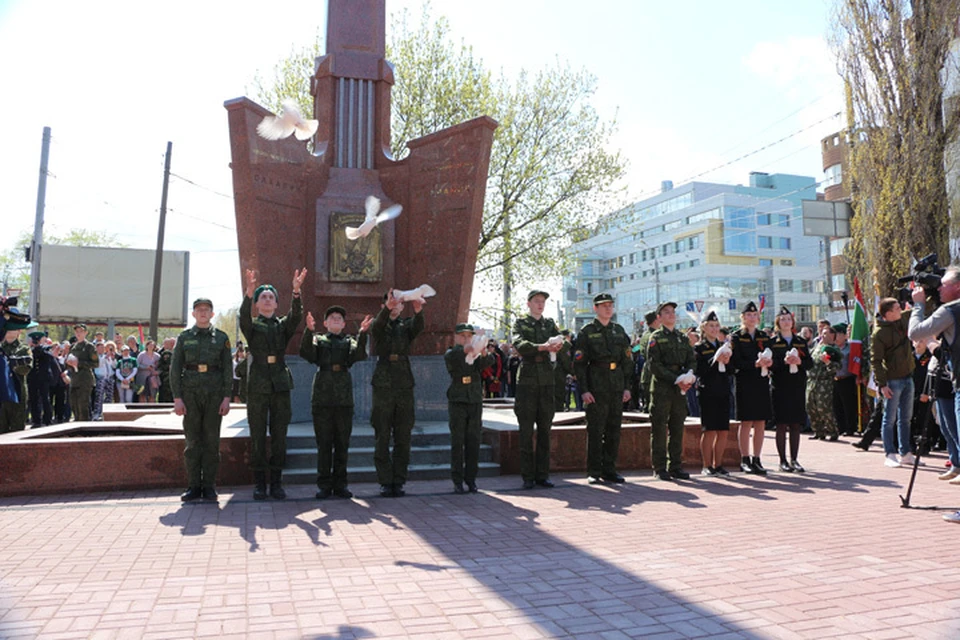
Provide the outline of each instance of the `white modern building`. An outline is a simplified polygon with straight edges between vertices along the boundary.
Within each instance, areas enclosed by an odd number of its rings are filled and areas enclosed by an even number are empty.
[[[693,315],[715,309],[723,325],[739,324],[739,310],[749,301],[765,296],[764,324],[771,324],[774,311],[784,304],[794,312],[799,322],[812,323],[829,304],[822,238],[804,236],[800,201],[817,199],[816,178],[783,174],[751,173],[749,186],[694,182],[674,188],[671,182],[664,182],[662,193],[604,217],[593,236],[572,246],[576,256],[573,270],[564,277],[564,315],[567,325],[577,330],[593,318],[592,297],[601,292],[610,292],[616,300],[617,321],[629,330],[639,331],[645,312],[655,309],[659,301],[676,301],[681,326],[693,325]]]

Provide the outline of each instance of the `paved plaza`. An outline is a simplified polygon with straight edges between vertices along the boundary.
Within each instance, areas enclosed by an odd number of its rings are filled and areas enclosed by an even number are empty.
[[[519,476],[482,478],[480,495],[454,495],[447,481],[411,482],[405,499],[380,499],[373,484],[354,484],[355,500],[316,501],[309,485],[292,485],[288,501],[253,502],[250,487],[223,487],[219,504],[182,504],[168,491],[8,498],[0,500],[0,638],[83,638],[515,638],[957,638],[960,621],[960,526],[942,521],[943,511],[902,510],[899,501],[911,471],[885,468],[879,448],[864,454],[846,444],[803,440],[801,459],[809,473],[695,479],[676,483],[655,482],[648,472],[627,472],[627,485],[591,487],[581,475],[556,476],[557,488],[519,491]],[[919,473],[912,501],[918,505],[960,506],[960,488],[937,480],[945,458],[937,453]],[[764,464],[775,468],[774,442],[768,434]]]

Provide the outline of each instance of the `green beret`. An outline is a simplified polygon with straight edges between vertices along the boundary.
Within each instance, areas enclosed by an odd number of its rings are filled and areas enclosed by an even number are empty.
[[[657,314],[659,315],[665,307],[671,306],[675,309],[678,307],[677,303],[667,301],[669,302],[664,302],[657,306]]]
[[[546,298],[549,298],[549,293],[541,290],[532,290],[528,293],[527,300],[530,301],[534,297],[538,295],[542,295]]]
[[[336,313],[340,314],[342,318],[346,319],[346,311],[344,307],[338,305],[334,305],[327,308],[324,315],[324,321],[332,314]]]
[[[612,295],[608,293],[600,293],[593,298],[593,302],[594,306],[604,303],[609,302],[614,302]]]
[[[274,296],[278,297],[276,288],[272,285],[268,284],[264,284],[257,287],[254,293],[253,300],[255,303],[263,292],[268,290],[273,292]]]
[[[211,300],[207,298],[198,298],[193,302],[192,309],[196,309],[197,306],[202,305],[207,305],[213,310],[214,306]]]
[[[458,323],[455,328],[455,334],[466,333],[475,333],[475,329],[472,324],[466,323]]]
[[[841,333],[846,334],[848,329],[848,325],[842,322],[832,326],[833,330],[837,333]]]
[[[73,329],[81,329],[85,331],[87,330],[87,325],[84,323],[78,323],[73,326]]]

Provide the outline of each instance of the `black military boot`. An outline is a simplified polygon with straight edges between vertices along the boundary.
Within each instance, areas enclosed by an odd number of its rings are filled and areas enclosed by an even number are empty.
[[[254,500],[263,500],[267,498],[266,479],[266,473],[258,470],[255,474],[255,486],[253,496]]]
[[[285,491],[283,488],[281,478],[281,470],[271,470],[270,496],[277,500],[283,500],[287,497]]]

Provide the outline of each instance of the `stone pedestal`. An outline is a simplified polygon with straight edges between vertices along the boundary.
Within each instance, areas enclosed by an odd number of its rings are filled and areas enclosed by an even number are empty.
[[[414,394],[417,421],[444,421],[448,419],[446,391],[449,386],[450,379],[442,356],[411,356],[411,366],[416,383]],[[310,398],[313,378],[316,368],[297,356],[287,356],[286,361],[294,376],[295,389],[292,393],[293,422],[308,422],[312,421]],[[360,423],[368,423],[371,415],[372,399],[371,379],[376,363],[376,359],[372,358],[355,364],[351,369],[354,389],[354,421]]]

